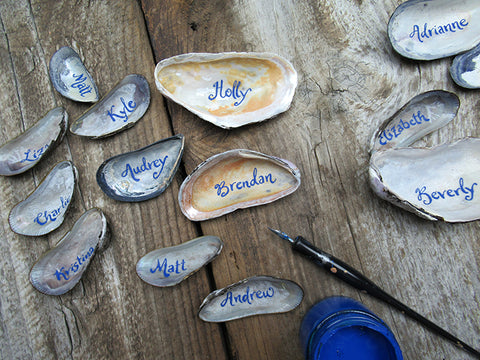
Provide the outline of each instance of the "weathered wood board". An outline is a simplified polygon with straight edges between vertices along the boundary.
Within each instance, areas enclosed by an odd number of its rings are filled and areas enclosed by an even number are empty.
[[[394,53],[386,33],[388,18],[402,1],[358,1],[338,0],[312,1],[248,0],[236,1],[83,1],[75,2],[6,0],[0,3],[0,144],[18,135],[56,105],[65,107],[72,122],[89,107],[63,98],[53,89],[48,76],[48,62],[55,51],[66,44],[77,49],[103,95],[128,74],[140,73],[149,81],[152,98],[149,110],[134,127],[104,140],[88,140],[68,133],[59,147],[32,170],[15,177],[0,177],[0,325],[0,359],[52,358],[229,359],[303,359],[298,333],[302,317],[314,303],[333,294],[355,297],[386,321],[395,334],[406,359],[467,359],[474,358],[382,303],[345,285],[292,252],[288,245],[268,231],[267,226],[283,230],[293,236],[302,235],[321,248],[356,267],[390,293],[473,346],[480,344],[480,251],[476,235],[480,223],[450,224],[426,221],[376,198],[368,186],[369,141],[376,128],[412,97],[427,90],[442,89],[457,93],[462,103],[458,115],[450,124],[420,141],[418,145],[432,145],[468,136],[480,136],[477,124],[480,102],[477,91],[466,91],[454,85],[448,74],[451,58],[422,63],[407,60]],[[154,84],[153,69],[158,61],[185,52],[265,51],[280,54],[292,62],[300,78],[291,109],[268,121],[231,130],[216,127],[161,96]],[[202,161],[215,154],[235,148],[251,149],[293,161],[301,170],[302,184],[294,194],[271,204],[237,211],[216,219],[193,224],[181,212],[176,198],[182,180]],[[185,135],[186,145],[181,168],[169,188],[156,199],[138,203],[121,203],[108,198],[96,184],[95,171],[105,159],[179,133]],[[95,206],[104,210],[113,232],[110,247],[95,257],[81,282],[70,292],[57,298],[40,294],[28,282],[30,267],[69,230],[84,211]],[[303,303],[290,313],[250,317],[221,324],[205,323],[197,317],[198,306],[209,292],[254,275],[268,275],[294,280],[305,290]],[[50,235],[32,238],[13,234],[8,225],[9,210],[30,192],[58,161],[71,159],[79,170],[79,182],[65,223]],[[222,253],[213,263],[175,287],[159,289],[143,283],[134,272],[139,257],[156,248],[180,244],[201,235],[218,235],[225,243]]]

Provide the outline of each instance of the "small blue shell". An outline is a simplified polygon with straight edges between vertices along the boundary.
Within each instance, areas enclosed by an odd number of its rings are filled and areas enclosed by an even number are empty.
[[[51,58],[49,66],[49,71],[51,82],[57,91],[64,96],[72,100],[82,102],[96,102],[99,98],[98,90],[93,78],[87,70],[77,53],[71,47],[62,47]]]
[[[480,44],[475,47],[475,48],[468,52],[458,56],[454,58],[450,71],[452,78],[459,86],[470,89],[476,89],[480,88]]]

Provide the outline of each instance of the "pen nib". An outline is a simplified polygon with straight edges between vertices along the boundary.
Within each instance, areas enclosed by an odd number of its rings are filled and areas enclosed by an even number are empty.
[[[293,244],[294,242],[294,240],[285,233],[281,231],[273,229],[269,227],[267,228],[277,235],[285,240],[286,240]]]

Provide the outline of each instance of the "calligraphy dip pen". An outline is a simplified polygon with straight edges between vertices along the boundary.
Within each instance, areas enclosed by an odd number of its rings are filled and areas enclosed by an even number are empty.
[[[290,242],[293,249],[299,252],[318,265],[329,271],[333,275],[360,290],[366,292],[372,296],[389,304],[439,335],[449,340],[459,347],[474,355],[480,359],[480,352],[476,350],[456,337],[407,306],[387,293],[358,271],[351,266],[329,254],[317,248],[307,240],[300,236],[293,239],[285,233],[274,229],[268,228],[281,238]]]

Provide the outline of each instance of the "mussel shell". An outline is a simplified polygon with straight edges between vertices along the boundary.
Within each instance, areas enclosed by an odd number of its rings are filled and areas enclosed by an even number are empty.
[[[145,255],[138,262],[136,268],[137,273],[140,278],[149,284],[160,287],[174,286],[188,277],[213,260],[221,251],[223,247],[223,242],[217,236],[202,236],[179,245],[165,248],[157,249]]]
[[[423,93],[414,97],[398,111],[381,125],[372,138],[371,143],[371,152],[377,151],[383,149],[409,146],[422,137],[444,126],[454,119],[457,114],[460,104],[458,96],[450,92],[438,90]]]
[[[178,198],[181,209],[184,215],[191,220],[196,221],[205,220],[221,216],[239,209],[270,203],[294,192],[300,185],[301,181],[299,169],[289,161],[250,150],[242,149],[234,149],[211,157],[202,163],[185,179],[180,188]]]
[[[456,56],[453,61],[450,71],[451,76],[455,83],[462,87],[470,89],[476,89],[480,88],[480,44],[473,49],[466,53]]]
[[[156,86],[162,94],[181,105],[201,118],[223,128],[228,129],[266,120],[289,109],[297,83],[297,73],[291,64],[285,59],[277,55],[268,53],[244,53],[228,52],[226,53],[194,53],[179,55],[163,60],[156,65],[155,72],[155,78]]]
[[[474,138],[466,138],[451,144],[445,144],[431,148],[405,148],[391,149],[374,153],[371,158],[369,171],[371,188],[379,197],[429,220],[443,220],[447,222],[465,222],[480,219],[480,156],[480,139]]]
[[[199,317],[203,320],[209,322],[223,322],[255,315],[264,314],[281,313],[290,311],[297,307],[301,302],[303,298],[303,289],[293,281],[266,276],[257,276],[248,278],[219,290],[214,291],[207,296],[202,303],[199,310]]]
[[[480,2],[476,0],[410,0],[401,4],[392,15],[388,24],[388,33],[392,46],[399,54],[408,58],[419,60],[432,60],[458,54],[471,49],[480,42]]]
[[[127,76],[99,101],[95,104],[70,125],[70,131],[74,134],[87,137],[94,139],[110,136],[135,125],[148,109],[150,102],[150,89],[147,81],[142,75],[132,74]]]
[[[77,221],[69,232],[60,240],[56,246],[44,254],[33,267],[30,273],[30,281],[37,290],[48,295],[61,295],[69,291],[78,283],[97,251],[103,250],[106,246],[109,239],[109,234],[107,222],[105,217],[101,210],[94,208],[84,213]]]
[[[180,134],[164,139],[163,139],[143,148],[123,154],[118,155],[106,160],[99,168],[96,175],[97,182],[102,190],[110,197],[116,200],[130,202],[137,202],[153,198],[161,194],[170,184],[180,164],[184,148],[184,136]]]
[[[77,170],[71,161],[63,161],[56,165],[34,191],[24,200],[16,205],[11,211],[9,217],[9,223],[11,228],[14,232],[22,235],[37,236],[46,234],[56,229],[63,223],[64,217],[70,205],[73,194],[77,176]]]
[[[43,118],[23,133],[3,145],[0,149],[0,175],[9,176],[22,173],[30,169],[35,165],[61,142],[66,131],[68,120],[68,113],[61,107],[57,107],[48,112]]]
[[[95,102],[99,100],[99,95],[97,87],[92,77],[84,65],[78,54],[71,47],[63,47],[54,53],[50,61],[49,68],[50,79],[53,85],[58,92],[64,96],[72,100],[82,102]]]

